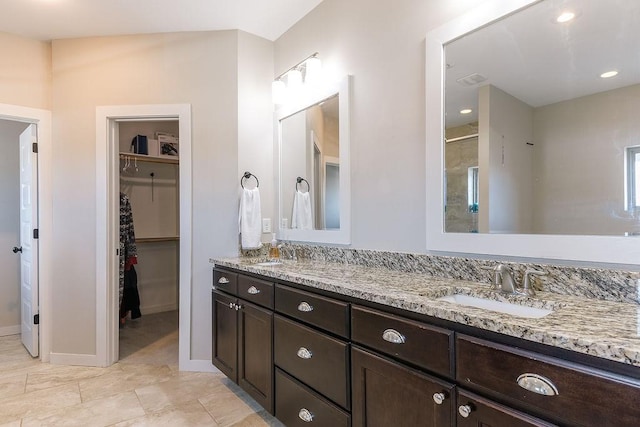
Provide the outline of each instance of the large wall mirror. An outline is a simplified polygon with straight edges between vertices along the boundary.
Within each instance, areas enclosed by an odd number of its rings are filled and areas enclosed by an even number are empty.
[[[640,100],[640,66],[634,45],[640,34],[640,3],[629,1],[524,0],[511,2],[489,1],[459,19],[427,34],[427,46],[428,248],[433,251],[498,254],[522,257],[551,258],[631,264],[637,264],[640,257],[640,121],[636,118]]]
[[[276,114],[278,125],[278,212],[279,238],[285,240],[343,244],[350,243],[349,100],[350,85],[348,76],[341,83],[324,87],[293,103],[281,107]]]

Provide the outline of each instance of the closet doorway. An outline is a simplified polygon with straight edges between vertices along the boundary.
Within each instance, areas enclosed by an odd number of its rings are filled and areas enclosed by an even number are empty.
[[[190,107],[186,105],[153,105],[145,106],[97,107],[97,139],[98,149],[104,143],[104,159],[97,155],[97,166],[105,165],[104,176],[98,170],[97,309],[97,355],[100,366],[108,366],[123,358],[137,358],[146,364],[150,357],[163,364],[179,363],[180,370],[188,357],[189,329],[183,320],[190,318],[191,247],[190,152]],[[121,276],[125,277],[123,290]],[[130,303],[121,307],[121,302]]]

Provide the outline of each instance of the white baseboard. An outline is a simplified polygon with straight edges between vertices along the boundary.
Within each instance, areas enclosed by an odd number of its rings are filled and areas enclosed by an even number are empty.
[[[20,334],[21,332],[21,325],[13,325],[15,326],[0,327],[0,336],[6,336]]]
[[[170,311],[174,311],[178,309],[178,307],[176,303],[171,303],[173,304],[158,305],[152,306],[142,306],[141,305],[140,310],[144,316],[146,314],[151,314]]]
[[[210,360],[188,360],[188,361],[180,363],[179,370],[182,371],[201,372],[220,373],[220,371],[214,366]]]
[[[98,364],[97,355],[78,354],[56,353],[51,352],[50,355],[50,364],[63,365],[86,366],[95,367],[99,366]]]

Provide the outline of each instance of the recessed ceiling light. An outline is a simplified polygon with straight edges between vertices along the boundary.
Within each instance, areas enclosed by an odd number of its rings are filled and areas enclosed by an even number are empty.
[[[462,109],[461,111],[460,109],[460,114],[468,114],[472,113],[473,110],[471,109]]]
[[[603,78],[610,78],[616,76],[618,73],[618,71],[612,70],[613,71],[608,71],[601,74],[600,77]]]
[[[562,13],[556,18],[556,22],[561,23],[565,23],[570,21],[576,17],[575,13],[567,11],[566,11]]]

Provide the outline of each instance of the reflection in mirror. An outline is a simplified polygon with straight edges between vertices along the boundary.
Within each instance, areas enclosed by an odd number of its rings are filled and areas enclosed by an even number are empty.
[[[331,97],[281,120],[281,159],[281,228],[308,230],[340,229],[339,178],[340,158],[339,123],[339,94]]]
[[[445,44],[445,120],[444,167],[445,232],[587,235],[640,235],[640,154],[640,62],[637,58],[637,41],[640,37],[640,2],[616,0],[608,1],[593,0],[569,3],[565,0],[545,0]],[[576,17],[566,22],[557,22],[556,17],[570,9]],[[604,78],[607,71],[617,71],[615,76]]]
[[[289,103],[282,105],[276,112],[278,135],[277,175],[278,189],[278,238],[284,240],[320,243],[347,244],[351,243],[350,226],[351,211],[350,206],[350,76],[345,76],[340,82],[326,83],[294,96]]]

